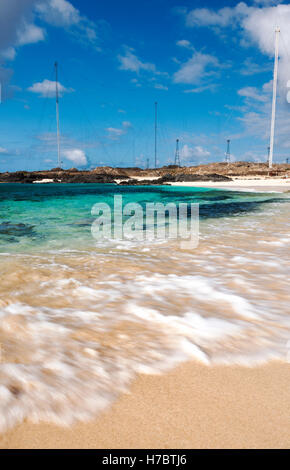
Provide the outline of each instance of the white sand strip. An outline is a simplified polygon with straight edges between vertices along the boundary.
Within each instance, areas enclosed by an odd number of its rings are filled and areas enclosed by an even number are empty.
[[[212,188],[221,189],[228,189],[237,190],[241,189],[245,190],[268,191],[276,191],[281,192],[290,191],[290,178],[288,179],[236,179],[232,181],[226,182],[206,182],[202,181],[190,182],[177,182],[167,183],[173,186],[190,187]]]

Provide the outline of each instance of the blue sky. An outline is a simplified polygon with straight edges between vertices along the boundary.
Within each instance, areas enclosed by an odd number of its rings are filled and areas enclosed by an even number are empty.
[[[283,162],[290,153],[290,132],[289,105],[287,101],[287,82],[290,77],[290,5],[286,2],[260,0],[237,3],[229,1],[123,0],[92,1],[86,0],[0,0],[0,78],[2,85],[2,94],[0,136],[0,171],[48,169],[57,166],[56,128],[54,90],[55,86],[54,65],[56,59],[59,64],[61,139],[63,167],[91,168],[100,165],[125,166],[145,166],[148,158],[153,166],[154,156],[154,102],[158,100],[158,160],[160,166],[173,163],[176,138],[180,139],[182,163],[188,165],[225,160],[226,139],[231,138],[232,160],[266,161],[270,124],[274,44],[274,30],[278,23],[281,28],[279,78],[276,131],[275,162]]]

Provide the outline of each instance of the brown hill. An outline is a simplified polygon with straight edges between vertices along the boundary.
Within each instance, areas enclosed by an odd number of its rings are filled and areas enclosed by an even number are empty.
[[[98,167],[90,171],[82,171],[75,168],[68,170],[64,170],[57,168],[47,171],[29,172],[23,171],[19,171],[12,173],[0,173],[0,182],[5,183],[32,183],[36,181],[47,180],[52,180],[56,183],[114,183],[116,179],[134,179],[135,177],[147,179],[150,185],[150,177],[163,178],[163,182],[170,181],[172,176],[172,181],[189,181],[192,175],[191,181],[195,181],[204,177],[213,177],[217,178],[226,177],[230,178],[235,177],[264,177],[269,176],[283,178],[290,177],[290,164],[275,164],[270,172],[267,164],[263,163],[235,162],[229,164],[223,163],[213,163],[189,167],[178,167],[173,165],[155,169],[143,170],[139,168],[124,168]]]

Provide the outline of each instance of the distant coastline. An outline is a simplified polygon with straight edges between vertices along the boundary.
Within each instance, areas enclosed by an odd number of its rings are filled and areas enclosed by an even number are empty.
[[[162,185],[167,184],[184,185],[193,186],[191,185],[205,186],[209,184],[214,187],[232,188],[263,187],[276,187],[283,190],[290,189],[290,164],[280,164],[274,165],[272,170],[269,170],[268,165],[264,163],[234,162],[236,163],[212,163],[205,165],[186,167],[180,167],[172,165],[154,169],[128,168],[98,167],[91,170],[79,170],[75,168],[64,170],[60,168],[55,168],[51,170],[37,171],[21,171],[0,173],[0,183],[40,184],[75,183],[92,183],[109,184],[132,185]]]

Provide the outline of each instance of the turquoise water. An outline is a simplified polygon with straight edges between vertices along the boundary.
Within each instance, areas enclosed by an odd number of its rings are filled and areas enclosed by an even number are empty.
[[[202,220],[217,218],[243,216],[262,210],[265,205],[287,201],[284,195],[269,193],[255,193],[215,190],[203,188],[157,187],[122,187],[114,185],[80,184],[21,185],[16,184],[0,184],[0,251],[19,252],[30,250],[38,251],[84,247],[90,248],[95,244],[91,234],[91,226],[94,219],[90,213],[94,203],[105,202],[113,208],[114,195],[122,195],[124,205],[130,202],[140,203],[144,209],[149,202],[173,203],[200,203],[200,216]]]

